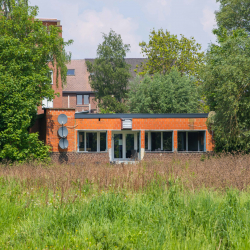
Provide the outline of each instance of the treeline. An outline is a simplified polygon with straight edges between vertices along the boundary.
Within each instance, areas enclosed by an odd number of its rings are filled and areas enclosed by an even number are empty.
[[[140,42],[141,51],[147,60],[137,67],[137,77],[132,80],[129,71],[130,66],[125,61],[126,54],[129,50],[129,44],[123,44],[121,37],[112,30],[107,35],[103,34],[103,43],[99,44],[97,51],[97,57],[93,64],[87,63],[88,69],[91,73],[90,78],[91,87],[97,91],[96,98],[103,113],[119,113],[123,112],[142,113],[180,113],[211,112],[208,121],[208,126],[213,131],[217,151],[243,151],[248,152],[250,148],[250,42],[249,34],[250,30],[250,2],[246,0],[217,0],[220,4],[220,9],[216,13],[217,28],[212,31],[217,37],[216,44],[210,44],[205,54],[193,37],[189,39],[180,34],[180,38],[163,29],[150,31],[149,42]]]
[[[250,3],[246,0],[219,0],[220,8],[216,15],[218,28],[212,31],[217,37],[217,44],[210,44],[205,54],[194,38],[186,38],[182,34],[179,38],[168,31],[153,29],[150,33],[148,43],[140,42],[142,52],[146,59],[142,65],[138,65],[136,78],[132,80],[129,71],[130,66],[124,60],[130,48],[129,44],[124,44],[121,37],[112,30],[107,34],[103,34],[103,42],[97,47],[97,57],[93,64],[88,63],[91,86],[97,91],[96,98],[103,113],[133,112],[140,113],[189,113],[214,111],[214,115],[209,118],[209,128],[214,131],[217,151],[230,151],[237,150],[248,151],[250,146],[249,140],[250,132],[249,128],[250,120],[249,116],[250,50],[249,34],[250,30]],[[40,142],[37,134],[29,134],[29,128],[33,125],[36,118],[37,107],[41,104],[44,97],[51,101],[56,94],[51,88],[48,61],[52,64],[57,73],[60,71],[62,83],[66,83],[67,63],[71,58],[65,51],[65,47],[73,42],[66,42],[58,35],[61,31],[56,27],[51,26],[47,27],[36,19],[38,8],[28,6],[27,0],[0,0],[0,160],[22,161],[28,159],[47,159],[49,151],[49,147]]]

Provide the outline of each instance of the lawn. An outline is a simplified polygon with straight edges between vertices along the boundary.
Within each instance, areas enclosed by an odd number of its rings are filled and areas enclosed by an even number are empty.
[[[228,155],[196,162],[175,160],[170,163],[162,162],[141,163],[137,165],[90,165],[85,164],[44,166],[37,163],[10,166],[2,164],[0,171],[0,249],[217,249],[250,249],[250,192],[249,188],[250,176],[249,156],[240,155],[236,156]]]

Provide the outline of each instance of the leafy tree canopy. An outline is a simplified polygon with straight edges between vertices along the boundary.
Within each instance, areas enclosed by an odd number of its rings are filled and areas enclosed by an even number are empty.
[[[59,36],[60,32],[59,28],[53,26],[47,27],[43,25],[41,21],[35,19],[37,12],[37,7],[28,7],[24,1],[23,5],[20,0],[17,6],[14,2],[11,9],[11,14],[7,15],[0,14],[0,160],[3,159],[22,161],[29,158],[38,158],[42,159],[48,156],[48,148],[43,143],[38,140],[38,135],[28,133],[37,112],[37,108],[44,97],[53,99],[55,94],[51,87],[51,79],[49,76],[50,69],[48,65],[49,61],[53,65],[54,71],[61,72],[62,81],[65,82],[67,70],[65,64],[70,58],[65,52],[65,48],[71,41],[67,43]]]
[[[223,27],[230,31],[240,28],[241,29],[245,29],[249,34],[250,30],[250,1],[248,0],[218,0],[216,1],[220,3],[220,9],[216,13],[216,18],[218,27]]]
[[[139,77],[132,81],[130,90],[128,94],[128,103],[129,103],[131,112],[136,113],[195,113],[199,111],[200,102],[197,87],[193,81],[185,75],[181,76],[181,72],[178,72],[177,68],[172,68],[169,74],[163,75],[157,73],[151,78],[147,73],[141,81]]]
[[[99,103],[99,107],[101,108],[103,112],[116,112],[114,113],[126,112],[127,109],[124,103],[124,99],[126,96],[128,83],[130,76],[129,70],[131,66],[125,62],[125,57],[127,52],[129,51],[130,45],[123,43],[121,36],[117,34],[111,29],[108,35],[103,34],[103,38],[104,40],[102,44],[99,44],[97,51],[97,58],[95,59],[93,64],[87,60],[87,67],[90,74],[90,82],[91,86],[96,92],[96,99]]]
[[[208,51],[204,73],[204,91],[210,110],[214,110],[216,114],[214,116],[210,125],[214,131],[216,146],[216,150],[225,150],[229,151],[234,150],[250,150],[250,39],[247,32],[239,29],[235,30],[229,35],[228,31],[224,28],[220,28],[214,32],[218,35],[218,44],[212,44]]]
[[[198,73],[200,68],[203,64],[204,58],[204,52],[201,52],[201,45],[197,43],[193,37],[188,39],[182,35],[180,39],[175,35],[171,35],[169,31],[163,31],[163,29],[157,30],[159,31],[151,30],[149,38],[149,43],[144,42],[140,43],[142,53],[148,58],[142,65],[142,72],[138,73],[142,75],[148,74],[147,73],[151,75],[157,73],[166,74],[170,72],[173,67],[174,67],[183,75],[193,76],[199,79],[199,75]]]

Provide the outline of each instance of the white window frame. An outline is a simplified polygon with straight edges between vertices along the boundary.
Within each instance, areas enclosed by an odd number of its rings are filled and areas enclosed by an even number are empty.
[[[134,134],[134,150],[138,151],[138,146],[139,146],[137,142],[137,134],[141,132],[140,131],[136,131],[126,130],[127,131],[121,130],[123,131],[113,131],[112,134],[112,138],[116,134],[121,134],[123,135],[122,139],[123,143],[123,153],[122,151],[123,158],[115,158],[114,155],[114,140],[112,139],[112,159],[116,161],[126,161],[131,158],[126,158],[126,135],[129,134]]]
[[[52,70],[48,71],[51,73],[51,85],[53,85],[53,71]]]
[[[49,101],[48,98],[43,98],[42,103],[42,107],[45,108],[53,108],[53,98],[52,101]]]
[[[88,152],[92,153],[99,152],[107,152],[108,150],[107,133],[107,131],[103,130],[103,131],[87,130],[78,130],[77,137],[77,152]],[[97,151],[87,151],[86,148],[86,133],[97,133]],[[100,133],[106,133],[106,150],[104,151],[100,151]],[[79,137],[79,132],[83,132],[84,134],[84,151],[80,151],[79,148],[80,144]]]

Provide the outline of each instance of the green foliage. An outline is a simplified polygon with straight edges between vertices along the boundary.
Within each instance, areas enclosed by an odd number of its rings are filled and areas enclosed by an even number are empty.
[[[149,38],[149,43],[144,42],[140,43],[142,53],[147,57],[146,62],[142,64],[142,72],[139,72],[141,75],[158,73],[165,74],[169,73],[174,66],[182,75],[195,76],[199,81],[199,68],[203,65],[204,57],[204,53],[200,51],[201,49],[201,45],[197,43],[193,37],[189,39],[185,38],[182,34],[180,40],[176,35],[172,35],[167,31],[165,32],[161,29],[157,31],[151,30]]]
[[[0,181],[1,186],[0,193],[0,246],[4,249],[115,249],[228,249],[249,249],[250,222],[249,218],[250,206],[250,193],[232,190],[222,193],[206,190],[191,192],[183,189],[171,179],[168,183],[157,182],[149,184],[148,189],[143,192],[129,193],[124,190],[119,192],[109,191],[85,193],[81,193],[77,187],[68,194],[64,194],[67,199],[61,199],[61,193],[43,188],[30,188],[30,181],[23,185],[16,180],[3,177]],[[73,196],[79,197],[72,201]],[[81,189],[85,191],[84,184]]]
[[[120,112],[126,112],[127,109],[123,99],[126,97],[128,82],[130,75],[129,70],[130,66],[125,61],[125,57],[127,52],[129,51],[130,45],[126,44],[124,45],[120,35],[116,34],[112,29],[108,35],[103,34],[103,43],[98,45],[97,54],[97,58],[95,59],[93,64],[88,61],[86,62],[88,70],[91,73],[89,78],[91,87],[96,91],[96,99],[99,103],[99,107],[104,110],[117,113]]]
[[[178,72],[176,68],[172,68],[169,74],[163,75],[158,73],[151,77],[147,74],[140,82],[140,78],[138,77],[133,81],[131,82],[131,86],[128,95],[128,103],[129,103],[131,112],[136,113],[194,113],[199,111],[200,102],[199,99],[198,89],[194,82],[191,79],[184,75],[182,77],[180,72]]]
[[[218,0],[216,1],[220,3],[220,10],[216,12],[216,16],[217,24],[220,27],[224,27],[228,30],[231,31],[240,28],[240,29],[244,29],[248,32],[250,32],[250,1],[248,0]]]
[[[40,142],[37,134],[29,134],[28,132],[36,116],[38,106],[40,106],[43,98],[53,99],[55,94],[51,87],[51,79],[49,76],[50,69],[47,62],[52,62],[53,68],[58,77],[60,70],[62,81],[65,82],[67,69],[65,64],[69,59],[65,52],[65,46],[71,42],[66,43],[59,35],[60,31],[58,27],[51,26],[48,28],[34,18],[37,14],[37,8],[29,7],[19,1],[19,5],[12,7],[11,18],[0,15],[0,160],[3,159],[22,161],[31,158],[38,158],[42,159],[48,156],[49,149]]]
[[[26,6],[27,8],[28,4],[28,0],[0,0],[0,10],[3,14],[5,17],[10,18],[12,17],[13,9],[14,8],[17,6]]]
[[[214,32],[218,35],[218,45],[212,44],[209,49],[207,55],[207,61],[204,73],[204,90],[210,110],[214,110],[216,113],[213,117],[212,122],[210,122],[211,128],[214,132],[216,147],[217,150],[224,150],[228,151],[235,150],[239,150],[248,151],[250,148],[250,39],[244,30],[235,30],[229,35],[226,29],[222,28]]]

